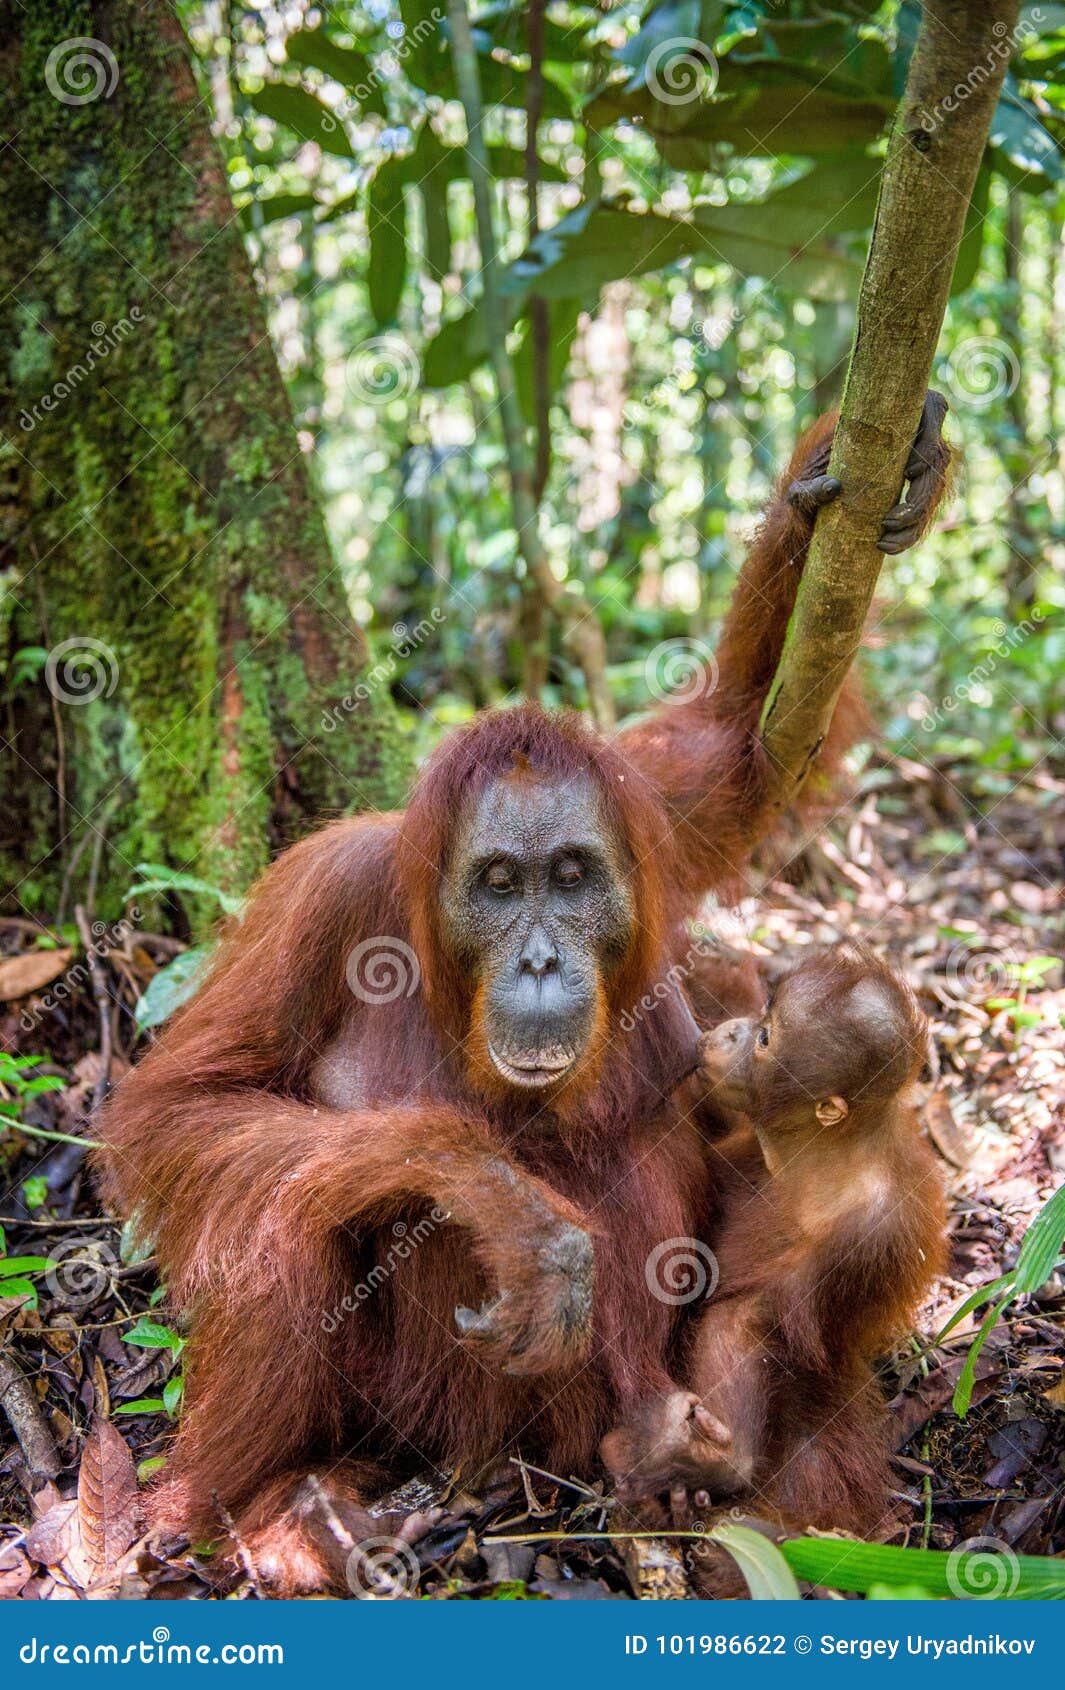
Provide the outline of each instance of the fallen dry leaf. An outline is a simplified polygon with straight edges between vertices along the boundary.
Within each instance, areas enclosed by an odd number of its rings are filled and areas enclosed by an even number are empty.
[[[125,1442],[111,1421],[97,1418],[84,1447],[78,1489],[78,1507],[83,1555],[91,1578],[96,1578],[117,1562],[135,1540],[141,1522],[141,1510],[133,1458]]]
[[[25,1538],[25,1550],[32,1559],[48,1567],[58,1567],[69,1554],[77,1538],[76,1502],[72,1500],[55,1502],[31,1526]]]
[[[941,1155],[956,1168],[965,1169],[971,1160],[971,1148],[954,1115],[948,1094],[942,1090],[937,1090],[928,1098],[923,1111],[923,1120],[929,1136]]]
[[[50,951],[34,951],[0,960],[0,1001],[12,1001],[22,998],[52,982],[68,968],[73,955],[73,949],[67,948]]]

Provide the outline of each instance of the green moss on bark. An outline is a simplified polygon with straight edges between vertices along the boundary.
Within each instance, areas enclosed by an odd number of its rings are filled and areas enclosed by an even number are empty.
[[[139,857],[191,865],[230,889],[242,889],[274,849],[327,815],[401,802],[409,768],[385,687],[374,690],[333,732],[322,727],[368,665],[365,641],[353,625],[275,361],[217,154],[172,11],[158,0],[141,7],[26,0],[2,7],[3,135],[10,138],[0,216],[0,279],[3,283],[4,542],[13,574],[12,643],[102,642],[114,655],[115,689],[91,704],[60,703],[68,822],[75,836],[109,801],[110,887],[117,890]],[[59,798],[38,782],[15,839],[6,828],[3,849],[23,859],[50,846],[53,879],[70,845],[58,846]],[[116,85],[105,53],[94,53],[105,90],[83,105],[56,96],[73,84],[48,55],[75,36],[104,43],[118,72]],[[35,772],[57,786],[60,760],[49,697],[19,703],[20,749],[34,742]],[[8,756],[12,781],[18,781],[18,756]]]

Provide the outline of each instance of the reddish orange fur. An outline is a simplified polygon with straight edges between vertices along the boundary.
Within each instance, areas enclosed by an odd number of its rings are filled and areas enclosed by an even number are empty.
[[[709,1152],[712,1175],[726,1215],[716,1246],[720,1281],[696,1331],[684,1377],[701,1402],[733,1435],[724,1458],[701,1457],[696,1443],[670,1442],[666,1404],[645,1402],[634,1425],[611,1432],[603,1453],[617,1473],[640,1472],[643,1492],[659,1491],[676,1478],[720,1496],[743,1494],[748,1511],[767,1513],[796,1527],[835,1527],[873,1536],[888,1526],[886,1421],[871,1363],[909,1328],[920,1303],[946,1266],[946,1208],[936,1160],[923,1139],[911,1093],[927,1047],[927,1025],[904,981],[862,947],[847,943],[801,964],[819,997],[816,1017],[787,1028],[779,1088],[767,1087],[748,1121]],[[832,1025],[830,1006],[862,983],[875,983],[895,1007],[898,1034],[889,1051],[871,1041],[856,1054],[854,1028]],[[793,1080],[805,1044],[820,1049],[819,1067],[838,1078],[824,1089],[843,1094],[849,1110],[842,1122],[826,1128],[817,1119],[814,1096],[797,1096]]]
[[[721,642],[719,687],[605,742],[574,719],[529,707],[483,715],[450,736],[426,766],[405,814],[337,821],[283,854],[254,889],[243,924],[230,926],[208,980],[119,1089],[106,1110],[102,1167],[107,1196],[153,1239],[174,1307],[191,1311],[187,1404],[155,1505],[157,1517],[199,1531],[219,1530],[219,1500],[260,1542],[276,1512],[282,1563],[274,1587],[290,1593],[327,1574],[302,1513],[285,1499],[308,1470],[371,1457],[392,1477],[436,1463],[461,1464],[467,1476],[518,1448],[560,1473],[590,1467],[604,1431],[649,1391],[668,1389],[681,1356],[684,1313],[649,1294],[643,1264],[663,1239],[707,1236],[709,1197],[700,1133],[668,1098],[690,1030],[677,993],[628,1026],[621,1017],[687,948],[681,924],[707,890],[733,888],[768,821],[755,728],[762,696],[776,665],[810,531],[778,492],[744,567]],[[443,939],[438,896],[458,814],[486,784],[516,771],[594,779],[606,829],[623,854],[636,921],[629,950],[604,986],[606,1049],[566,1123],[522,1095],[501,1096],[466,1059],[475,983]],[[596,1236],[593,1329],[567,1337],[555,1320],[560,1274],[537,1265],[546,1240],[582,1224]],[[452,1311],[494,1295],[500,1284],[511,1289],[510,1326],[534,1333],[524,1376],[511,1376],[457,1335]],[[413,993],[379,1005],[352,994],[345,972],[353,947],[382,934],[414,948],[421,979]],[[357,1107],[326,1107],[316,1089],[316,1064],[341,1036],[360,1090]],[[395,1225],[429,1228],[415,1250],[393,1264]],[[801,443],[788,475],[796,474],[830,421]],[[374,1293],[334,1315],[374,1275]]]

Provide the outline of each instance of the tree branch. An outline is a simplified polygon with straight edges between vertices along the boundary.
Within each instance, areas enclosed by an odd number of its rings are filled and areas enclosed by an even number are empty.
[[[930,376],[968,207],[1013,43],[1020,0],[924,0],[921,29],[888,148],[871,245],[861,288],[855,335],[829,471],[842,482],[842,496],[819,516],[778,671],[763,712],[761,732],[772,768],[773,808],[785,809],[813,765],[860,638],[883,559],[875,545],[885,515],[897,498]]]

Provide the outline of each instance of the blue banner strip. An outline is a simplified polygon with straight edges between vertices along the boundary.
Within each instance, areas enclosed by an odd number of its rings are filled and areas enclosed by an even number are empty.
[[[10,1602],[0,1607],[0,1685],[150,1682],[156,1685],[202,1682],[277,1685],[360,1684],[370,1675],[388,1685],[427,1683],[435,1690],[466,1690],[488,1683],[506,1690],[553,1690],[559,1684],[595,1687],[604,1680],[625,1685],[795,1686],[832,1683],[965,1685],[993,1682],[987,1674],[1028,1669],[1026,1683],[1058,1681],[1065,1642],[1065,1604],[1041,1602],[584,1602],[404,1602]]]

